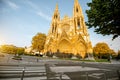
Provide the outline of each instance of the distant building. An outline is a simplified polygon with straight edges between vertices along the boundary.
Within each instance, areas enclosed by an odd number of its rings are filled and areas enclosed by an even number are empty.
[[[31,53],[32,49],[31,45],[30,47],[26,47],[25,50],[26,53]]]
[[[50,52],[55,53],[59,51],[59,52],[63,53],[67,53],[80,54],[82,57],[83,58],[85,57],[86,53],[92,53],[92,47],[91,42],[89,38],[89,36],[86,25],[85,24],[84,18],[81,7],[80,6],[78,0],[75,0],[74,3],[73,13],[73,17],[69,18],[66,14],[63,19],[60,19],[60,14],[58,9],[58,5],[57,4],[53,15],[50,29],[46,39],[45,47],[44,52]]]

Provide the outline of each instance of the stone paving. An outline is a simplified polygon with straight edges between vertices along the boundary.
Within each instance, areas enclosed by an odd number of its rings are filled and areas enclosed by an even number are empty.
[[[10,70],[19,70],[17,69],[23,70],[25,68],[26,72],[27,70],[28,72],[33,70],[33,72],[45,72],[45,68],[44,65],[47,64],[54,64],[56,68],[56,72],[57,71],[57,67],[62,67],[62,70],[65,71],[65,67],[67,67],[69,70],[70,66],[73,68],[77,68],[75,69],[79,71],[76,71],[68,72],[63,72],[71,78],[71,80],[81,80],[79,79],[84,80],[105,80],[105,76],[104,76],[103,72],[99,72],[98,70],[98,73],[94,71],[93,71],[94,73],[89,72],[87,69],[97,69],[109,71],[112,71],[112,73],[107,73],[106,71],[107,76],[111,75],[116,74],[116,71],[119,70],[120,70],[120,62],[116,61],[114,61],[111,63],[103,63],[91,62],[87,62],[73,61],[67,60],[51,59],[43,58],[32,56],[22,56],[22,59],[24,60],[14,60],[12,59],[13,55],[7,55],[4,57],[0,57],[0,71],[2,74],[2,71],[7,69]],[[24,80],[46,80],[46,76],[38,76],[41,74],[37,73],[33,74],[34,73],[30,74],[31,75],[33,76],[30,77],[26,77],[22,79]],[[0,78],[0,80],[21,80],[21,78]],[[83,72],[80,71],[79,70],[78,66],[83,67],[87,67],[86,69],[87,71]],[[87,72],[87,73],[89,77],[89,79],[86,78],[86,72]],[[112,79],[111,77],[111,80],[119,80],[118,78],[116,79]],[[104,78],[99,78],[102,77]]]

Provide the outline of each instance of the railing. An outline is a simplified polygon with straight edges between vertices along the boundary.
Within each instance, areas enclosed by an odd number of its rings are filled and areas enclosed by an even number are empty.
[[[22,80],[25,78],[34,77],[46,77],[46,75],[45,70],[43,65],[41,66],[35,65],[37,66],[33,65],[35,66],[30,65],[29,67],[27,64],[27,68],[24,64],[24,66],[22,65],[23,66],[14,65],[10,66],[6,65],[8,66],[3,65],[5,66],[0,66],[1,70],[0,68],[0,79],[11,78],[20,78]],[[28,69],[28,67],[31,68],[38,68],[36,69]]]
[[[46,66],[42,65],[3,65],[1,66],[0,64],[0,79],[11,78],[20,78],[22,80],[25,78],[34,77],[46,77],[47,79],[48,80],[49,80],[49,78],[53,76],[53,72],[51,72],[49,67],[52,65],[44,65]],[[111,71],[107,71],[102,70],[98,71],[90,71],[82,72],[78,73],[79,77],[77,78],[80,78],[82,80],[91,80],[91,76],[93,79],[93,77],[98,76],[97,74],[99,74],[99,75],[98,79],[96,80],[120,80],[120,70]],[[64,73],[60,73],[58,74],[60,75],[56,75],[59,77],[59,80],[61,80],[65,77],[63,76],[66,75],[71,79],[66,78],[69,80],[73,80],[75,79],[70,76],[69,76],[69,72],[68,74]],[[28,67],[31,68],[35,68],[33,69],[28,69]],[[55,76],[57,76],[55,75],[59,73],[55,73],[54,73]],[[70,74],[74,74],[74,72],[70,73]],[[52,66],[54,66],[53,64]]]

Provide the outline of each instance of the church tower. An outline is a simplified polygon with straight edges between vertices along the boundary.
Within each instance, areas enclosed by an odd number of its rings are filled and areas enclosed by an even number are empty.
[[[88,49],[87,49],[87,53],[91,53],[92,51],[91,49],[92,47],[90,40],[89,40],[89,35],[87,30],[87,28],[85,24],[85,21],[84,21],[84,16],[83,17],[82,8],[80,7],[78,0],[75,0],[75,2],[74,2],[74,8],[73,8],[73,20],[74,20],[75,33],[76,32],[76,34],[79,34],[82,35],[87,45],[87,47]],[[90,47],[91,47],[91,48]],[[89,49],[90,48],[90,49]]]
[[[75,0],[73,10],[73,16],[74,22],[75,32],[79,30],[84,33],[87,32],[86,29],[84,18],[82,11],[82,9],[79,4],[78,0]]]
[[[75,0],[74,3],[73,12],[73,16],[71,18],[67,16],[66,16],[62,19],[60,19],[60,14],[58,8],[58,4],[57,4],[55,9],[53,15],[51,23],[50,29],[47,36],[46,41],[44,48],[44,52],[57,53],[59,51],[60,53],[64,53],[68,54],[71,53],[75,55],[78,54],[83,58],[85,58],[85,57],[88,53],[92,53],[92,47],[91,43],[87,29],[86,25],[85,24],[84,17],[82,11],[82,10],[78,1],[79,0]]]
[[[82,11],[82,10],[78,2],[78,0],[75,0],[73,10],[73,17],[74,21],[75,33],[77,29],[78,30],[81,29],[81,31],[83,27],[81,26],[81,22],[83,18]]]
[[[58,8],[58,4],[57,4],[52,18],[51,26],[52,28],[51,33],[56,33],[57,32],[58,24],[60,20],[60,16]]]

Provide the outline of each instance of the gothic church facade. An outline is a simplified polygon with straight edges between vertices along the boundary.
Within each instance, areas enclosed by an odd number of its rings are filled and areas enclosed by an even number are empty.
[[[46,41],[44,48],[44,52],[50,52],[55,53],[59,51],[59,52],[64,53],[73,53],[74,55],[79,54],[80,54],[82,58],[84,58],[87,52],[88,53],[92,53],[92,47],[91,43],[87,29],[87,28],[84,21],[84,17],[82,11],[82,10],[78,1],[79,0],[75,0],[74,2],[73,15],[71,18],[67,16],[66,17],[65,15],[63,19],[60,19],[60,14],[58,9],[58,5],[57,4],[52,18],[51,25],[51,27],[50,28],[47,36]]]

